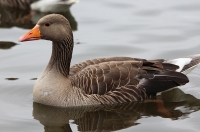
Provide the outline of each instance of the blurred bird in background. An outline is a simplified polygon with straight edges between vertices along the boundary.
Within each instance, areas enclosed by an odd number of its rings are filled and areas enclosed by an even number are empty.
[[[70,11],[70,7],[74,4],[79,2],[79,0],[0,0],[0,29],[1,27],[6,28],[10,28],[14,26],[22,28],[29,29],[33,27],[37,22],[40,18],[51,13],[57,13],[62,15],[66,17],[69,21],[72,28],[72,30],[77,30],[77,23],[75,19],[72,15]]]
[[[30,9],[35,11],[44,12],[51,12],[53,13],[66,12],[70,5],[74,4],[78,2],[78,0],[13,0],[15,1],[11,0],[0,0],[0,4],[6,6],[8,6],[21,9]]]

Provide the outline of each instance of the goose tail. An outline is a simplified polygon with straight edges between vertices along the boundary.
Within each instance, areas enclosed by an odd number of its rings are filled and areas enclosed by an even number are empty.
[[[146,91],[147,95],[155,95],[155,94],[172,88],[176,86],[179,86],[184,85],[190,81],[186,75],[192,71],[194,69],[200,64],[200,54],[194,54],[196,55],[191,55],[186,57],[169,60],[164,61],[163,63],[164,69],[169,69],[169,71],[165,71],[158,74],[150,74],[140,75],[140,77],[138,78],[142,79],[138,85],[139,88],[144,88]],[[176,65],[177,67],[174,66]],[[172,70],[174,69],[175,71]]]
[[[166,60],[165,63],[169,63],[174,64],[180,66],[178,67],[180,68],[175,71],[180,72],[186,75],[192,71],[194,69],[200,64],[200,54],[194,54],[196,55],[191,55],[183,58],[179,58],[170,60]]]

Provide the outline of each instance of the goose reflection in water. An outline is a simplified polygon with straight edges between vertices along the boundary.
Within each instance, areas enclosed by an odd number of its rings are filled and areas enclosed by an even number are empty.
[[[11,49],[13,47],[17,45],[16,43],[7,41],[0,41],[0,49],[5,50]]]
[[[0,0],[0,28],[10,28],[15,26],[18,27],[27,29],[31,29],[37,22],[40,18],[51,13],[57,13],[62,15],[68,19],[72,28],[72,30],[77,30],[77,23],[75,19],[72,15],[70,11],[70,8],[72,4],[77,3],[75,2],[67,3],[68,0],[61,0],[65,3],[63,4],[58,4],[59,0],[50,0],[52,1],[46,0],[25,0],[27,1],[21,0]],[[41,10],[32,10],[30,6],[35,2],[44,2],[42,3],[45,7],[48,6],[51,2],[51,6],[55,4],[54,8],[50,8],[53,10],[48,10],[48,12],[41,12]],[[56,10],[58,9],[63,9],[61,10]],[[48,2],[48,3],[45,3],[45,1]]]
[[[185,93],[177,88],[175,88],[170,91],[164,92],[160,95],[152,99],[146,100],[145,102],[129,103],[112,106],[102,106],[96,107],[98,106],[90,107],[73,107],[63,108],[41,105],[43,104],[33,103],[33,115],[34,119],[38,120],[44,126],[44,131],[68,132],[72,131],[69,124],[69,120],[73,120],[73,123],[77,125],[79,131],[114,131],[123,129],[140,124],[136,121],[143,117],[156,116],[160,116],[164,118],[171,118],[172,120],[183,119],[187,117],[187,115],[191,113],[200,109],[200,100],[191,95]],[[184,108],[189,108],[189,110],[185,112]]]

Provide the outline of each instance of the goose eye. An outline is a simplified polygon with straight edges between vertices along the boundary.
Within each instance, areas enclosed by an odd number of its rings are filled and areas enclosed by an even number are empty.
[[[45,26],[48,27],[50,26],[50,23],[45,23]]]

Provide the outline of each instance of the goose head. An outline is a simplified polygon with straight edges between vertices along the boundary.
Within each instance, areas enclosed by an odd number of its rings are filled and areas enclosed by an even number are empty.
[[[69,21],[63,16],[58,14],[51,14],[44,17],[39,20],[34,28],[24,35],[19,38],[20,43],[21,42],[26,41],[38,40],[41,39],[53,41],[53,42],[57,42],[65,40],[73,37],[72,32]]]

